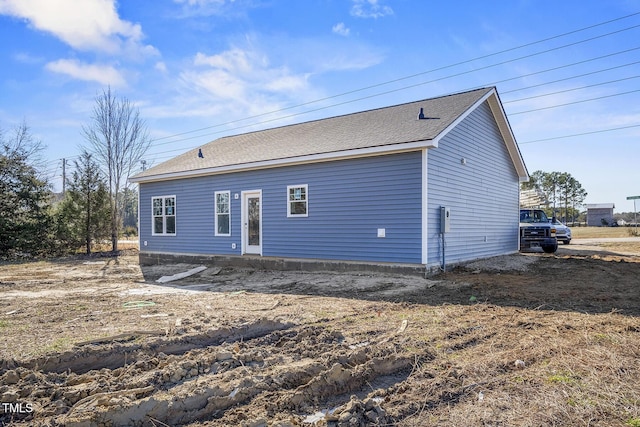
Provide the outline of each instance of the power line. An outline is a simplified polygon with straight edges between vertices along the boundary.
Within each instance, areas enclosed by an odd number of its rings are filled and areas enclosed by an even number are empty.
[[[534,143],[550,141],[554,140],[571,138],[576,137],[589,135],[594,134],[611,132],[615,131],[628,129],[640,127],[640,123],[636,125],[632,125],[620,127],[599,130],[593,131],[574,134],[557,136],[546,138],[526,141],[522,142],[518,142],[518,145],[522,145]],[[191,149],[197,147],[197,145],[185,147],[178,149],[170,150],[162,152],[155,154],[163,154]],[[170,155],[166,156],[155,157],[156,161],[157,160],[174,157]]]
[[[472,70],[469,70],[431,80],[420,82],[410,85],[349,100],[304,111],[257,122],[247,124],[208,133],[155,144],[156,147],[162,145],[185,141],[237,130],[291,118],[298,116],[332,108],[401,91],[469,74],[479,71],[488,69],[520,60],[525,59],[585,42],[581,41],[524,56],[517,58],[489,65]],[[640,47],[633,48],[562,66],[522,76],[517,76],[513,78],[500,81],[501,82],[518,79],[524,77],[568,67],[569,66],[580,64],[640,49]],[[244,121],[250,118],[255,118],[286,110],[286,108],[269,113],[265,113],[258,115],[231,121],[218,125],[202,129],[207,129]],[[640,24],[638,25],[614,32],[614,33],[640,27]],[[613,33],[609,33],[605,35],[594,37],[599,38]],[[179,134],[182,135],[193,132],[192,131]],[[594,38],[585,40],[587,41],[593,40]],[[308,103],[300,105],[310,104],[314,101]]]
[[[518,102],[554,95],[585,89],[623,81],[639,78],[640,75],[636,75],[634,76],[628,77],[594,84],[553,92],[531,96],[523,98],[506,101],[503,101],[503,104]]]
[[[519,145],[534,143],[555,140],[575,137],[588,135],[609,132],[633,128],[640,127],[640,123],[635,125],[632,125],[620,127],[599,130],[581,133],[568,135],[559,136],[540,139],[527,141],[523,142],[518,142]]]
[[[176,134],[153,139],[152,143],[158,141],[198,132],[270,115],[313,104],[383,86],[439,71],[455,67],[535,45],[584,31],[635,16],[640,14],[639,12],[561,34],[500,51],[463,61],[406,76],[334,95],[299,104],[218,124]],[[614,31],[543,51],[479,68],[447,76],[437,79],[374,95],[355,99],[328,106],[289,115],[256,123],[261,124],[305,114],[370,98],[374,96],[380,96],[406,89],[455,77],[490,68],[558,50],[584,43],[640,27],[640,24]],[[160,145],[187,140],[223,132],[219,131],[197,136],[170,141],[154,145]],[[233,130],[255,125],[251,124],[233,128]]]
[[[570,105],[619,96],[640,91],[640,89],[636,90],[613,94],[577,101],[529,110],[509,114],[510,116],[515,115],[528,113]],[[519,142],[519,144],[525,144],[573,137],[605,132],[609,132],[617,130],[640,127],[640,123],[639,125],[633,125],[589,132],[553,137],[542,139],[523,142]],[[590,85],[584,87],[571,89],[522,99],[521,100],[539,97],[581,89],[598,85]],[[156,155],[161,154],[166,154],[193,148],[198,145],[188,147],[182,147],[178,149],[169,150],[155,153]],[[155,158],[158,159],[169,158],[174,156],[163,156]],[[629,79],[640,77],[640,76],[629,77]],[[602,84],[611,83],[616,81],[600,83]],[[623,81],[628,79],[619,79]],[[516,102],[517,100],[509,102]]]
[[[502,95],[519,91],[526,90],[551,84],[574,79],[577,78],[584,77],[604,72],[622,68],[634,65],[640,64],[640,61],[633,62],[608,68],[585,73],[572,76],[548,82],[541,83],[524,87],[501,92]],[[556,67],[551,69],[550,69],[539,72],[533,73],[528,74],[511,78],[493,83],[492,85],[508,81],[543,73],[548,71],[555,70],[562,67]],[[586,61],[580,61],[580,62],[572,64],[570,65],[580,64]],[[640,49],[640,48],[633,48],[636,49]],[[603,57],[599,57],[599,59]]]
[[[500,51],[444,66],[349,91],[299,104],[202,128],[154,139],[151,142],[155,142],[203,131],[279,113],[360,92],[411,79],[420,76],[456,67],[539,44],[564,37],[635,16],[640,15],[640,12],[635,13],[543,39]],[[200,138],[219,133],[231,131],[264,124],[290,118],[384,95],[480,71],[551,52],[585,43],[638,28],[640,24],[621,29],[527,55],[504,61],[426,81],[421,82],[382,92],[296,113],[242,125],[232,128],[159,143],[153,145],[158,146]],[[502,80],[495,83],[500,83],[560,69],[625,53],[640,49],[640,47],[633,48],[549,69]],[[503,94],[531,88],[623,67],[639,63],[640,61],[628,64],[583,74],[549,82],[504,92]],[[156,153],[154,154],[162,154],[186,150],[184,146],[179,148]],[[576,103],[585,102],[623,94],[617,94],[609,96],[574,102]],[[511,114],[520,114],[542,110],[535,109]],[[541,109],[552,108],[573,104],[569,103]],[[516,102],[517,100],[505,102]]]
[[[63,160],[63,158],[56,158],[58,159],[49,160],[45,162],[48,165],[53,164],[57,164]],[[80,157],[80,155],[70,155],[72,156],[67,156],[64,158],[68,161],[72,161],[70,160],[76,159]],[[54,167],[56,166],[51,166]]]
[[[607,98],[618,96],[640,91],[640,90],[635,90],[613,94],[562,104],[558,104],[551,106],[508,114],[513,115],[528,113],[548,109],[574,104],[582,103]],[[614,80],[560,91],[548,93],[520,99],[502,102],[504,104],[562,93],[588,88],[611,83],[633,79],[640,77],[636,75],[631,77]],[[597,71],[590,73],[584,75],[594,74],[600,72],[636,64],[640,61],[632,63]],[[263,124],[272,121],[278,120],[283,118],[278,118],[249,125],[239,126],[230,130],[235,130],[258,124]],[[185,147],[155,153],[156,155],[161,154],[166,154],[184,150]],[[536,85],[530,87],[536,87],[570,79],[576,77],[572,77]],[[194,137],[184,138],[182,141],[201,137],[195,135]],[[528,75],[538,74],[550,70],[544,70],[537,73],[531,73]],[[166,158],[173,156],[163,156],[155,158],[159,159]],[[504,92],[507,93],[514,92],[525,88]],[[285,117],[291,117],[298,114],[294,114]],[[198,145],[195,145],[187,148],[193,148]],[[370,97],[379,96],[377,94]],[[610,55],[605,55],[605,57]]]
[[[640,92],[640,89],[633,90],[614,94],[601,96],[584,100],[576,101],[544,107],[512,113],[509,113],[509,116],[512,116],[527,113],[539,111],[571,105],[587,102],[603,99],[624,95],[637,92]]]

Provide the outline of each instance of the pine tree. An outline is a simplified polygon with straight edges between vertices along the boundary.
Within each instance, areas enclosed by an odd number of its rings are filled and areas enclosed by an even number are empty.
[[[36,168],[37,153],[41,148],[40,142],[33,139],[26,124],[22,123],[15,130],[14,134],[7,139],[0,132],[0,257],[14,257],[20,255],[40,255],[50,253],[53,241],[53,220],[50,210],[51,191],[49,183],[40,177]]]
[[[87,254],[91,253],[93,243],[98,240],[108,239],[111,231],[110,218],[109,192],[97,162],[92,159],[92,155],[84,151],[81,155],[79,160],[74,161],[75,169],[71,178],[67,183],[67,191],[64,199],[59,208],[58,217],[59,228],[58,233],[59,239],[66,242],[69,247],[76,248],[83,245]]]
[[[555,216],[559,213],[561,218],[566,222],[576,217],[576,207],[580,206],[584,203],[587,193],[579,182],[567,172],[545,172],[538,170],[530,174],[530,181],[521,185],[522,189],[535,189],[541,192],[544,196],[547,203],[552,205],[552,208],[547,208],[549,216]],[[562,207],[564,207],[564,217],[562,214]]]

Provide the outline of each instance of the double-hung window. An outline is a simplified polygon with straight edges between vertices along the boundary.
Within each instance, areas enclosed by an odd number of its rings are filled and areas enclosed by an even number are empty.
[[[231,236],[230,223],[230,191],[221,191],[219,192],[215,192],[215,236]]]
[[[176,196],[164,196],[160,197],[152,197],[152,205],[153,235],[176,235]]]
[[[287,186],[288,201],[287,208],[287,217],[308,217],[308,184],[303,185]]]

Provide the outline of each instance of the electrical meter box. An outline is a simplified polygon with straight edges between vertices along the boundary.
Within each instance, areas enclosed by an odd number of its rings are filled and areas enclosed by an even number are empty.
[[[440,209],[440,232],[442,233],[446,233],[450,231],[450,215],[451,217],[450,209],[449,207],[441,206]]]

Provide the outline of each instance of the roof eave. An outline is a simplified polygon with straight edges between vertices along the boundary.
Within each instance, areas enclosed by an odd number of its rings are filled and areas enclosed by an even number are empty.
[[[354,158],[367,157],[413,151],[436,147],[437,143],[433,140],[422,140],[416,141],[342,151],[301,156],[263,161],[199,169],[144,176],[134,176],[129,178],[129,182],[134,183],[145,183],[195,177],[215,175],[219,174],[277,167],[288,166],[299,164],[314,163]]]
[[[529,182],[529,174],[517,143],[497,92],[495,88],[487,94],[481,102],[482,102],[486,99],[492,111],[499,129],[506,144],[507,149],[511,158],[519,178],[520,182]]]
[[[479,99],[455,120],[450,123],[433,141],[433,146],[438,147],[439,141],[443,138],[479,106],[486,101],[487,101],[495,119],[519,178],[520,183],[529,181],[529,175],[525,164],[501,103],[498,96],[496,89],[494,87]]]

